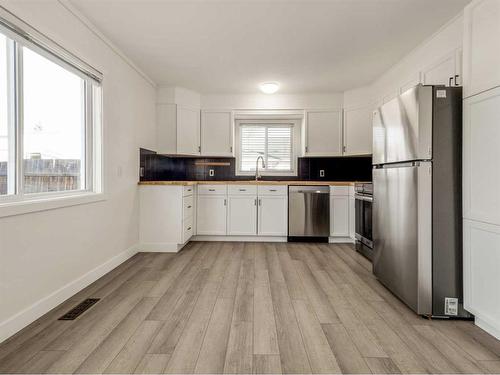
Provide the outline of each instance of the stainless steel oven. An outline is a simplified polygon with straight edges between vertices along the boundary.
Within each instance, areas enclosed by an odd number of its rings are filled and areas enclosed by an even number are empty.
[[[372,221],[373,190],[373,186],[372,183],[355,183],[355,233],[356,245],[355,243],[356,250],[372,261],[373,253]]]

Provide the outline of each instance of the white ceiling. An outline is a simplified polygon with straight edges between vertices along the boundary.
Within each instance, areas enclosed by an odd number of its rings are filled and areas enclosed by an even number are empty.
[[[257,93],[260,81],[278,81],[281,85],[280,93],[315,93],[341,91],[368,84],[458,13],[471,0],[333,0],[329,1],[267,0],[227,1],[207,0],[203,1],[185,0],[71,0],[72,4],[93,23],[137,65],[158,84],[177,85],[205,93]]]

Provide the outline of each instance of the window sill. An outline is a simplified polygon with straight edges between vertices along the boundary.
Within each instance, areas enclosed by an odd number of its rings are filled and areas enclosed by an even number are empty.
[[[55,209],[72,206],[92,203],[106,200],[106,195],[103,193],[83,192],[85,193],[77,193],[70,195],[54,197],[42,197],[21,201],[0,203],[0,218],[5,217],[25,214],[35,212]]]

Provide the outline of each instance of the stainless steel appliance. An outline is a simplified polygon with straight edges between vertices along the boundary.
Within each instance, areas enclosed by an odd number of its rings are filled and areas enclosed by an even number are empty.
[[[306,241],[327,242],[330,231],[329,212],[329,186],[289,186],[288,219],[288,241]]]
[[[372,260],[373,256],[372,218],[373,187],[372,183],[355,183],[355,240],[355,249],[369,259]]]
[[[374,186],[373,213],[374,228],[373,237],[374,246],[373,267],[374,273],[381,282],[418,314],[439,317],[470,317],[463,307],[462,279],[461,170],[462,89],[454,87],[418,85],[378,108],[374,113],[373,182]]]

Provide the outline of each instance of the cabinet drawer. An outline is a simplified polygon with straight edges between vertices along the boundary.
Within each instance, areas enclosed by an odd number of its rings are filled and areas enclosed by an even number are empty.
[[[194,208],[194,199],[192,195],[183,198],[183,219],[186,219],[193,216]]]
[[[198,194],[201,195],[225,195],[227,192],[227,185],[199,185],[198,188]]]
[[[257,186],[253,185],[228,185],[228,194],[231,195],[256,195],[257,193]]]
[[[190,239],[192,237],[193,233],[193,218],[192,216],[183,221],[183,243],[184,243]]]
[[[190,185],[188,186],[184,186],[183,189],[183,195],[184,197],[187,196],[193,195],[194,187],[195,186]]]
[[[330,195],[335,196],[348,196],[350,192],[350,187],[348,186],[330,186]]]
[[[258,194],[259,196],[272,195],[277,195],[281,196],[283,195],[287,195],[287,191],[288,189],[287,185],[259,185],[258,188]]]

